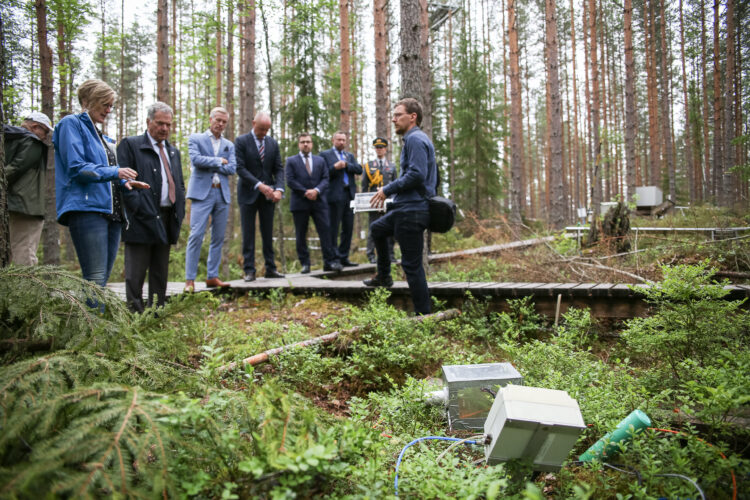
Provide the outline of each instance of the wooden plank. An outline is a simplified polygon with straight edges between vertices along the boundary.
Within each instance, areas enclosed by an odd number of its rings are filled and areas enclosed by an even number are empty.
[[[610,297],[610,291],[615,285],[612,283],[603,283],[601,284],[597,284],[592,290],[592,295],[600,297]]]

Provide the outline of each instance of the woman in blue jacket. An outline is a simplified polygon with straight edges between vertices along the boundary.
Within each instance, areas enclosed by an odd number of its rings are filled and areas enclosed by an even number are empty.
[[[112,140],[102,134],[95,125],[104,123],[114,104],[115,93],[104,81],[93,79],[84,82],[78,89],[78,98],[83,110],[80,114],[66,116],[56,126],[53,136],[55,151],[56,195],[57,222],[68,227],[78,258],[84,279],[105,286],[114,263],[119,243],[122,224],[125,220],[119,190],[120,184],[129,189],[137,186],[133,181],[137,174],[132,168],[118,168]]]

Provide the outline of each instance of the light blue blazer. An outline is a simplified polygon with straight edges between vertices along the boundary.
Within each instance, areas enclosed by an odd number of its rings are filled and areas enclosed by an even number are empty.
[[[236,161],[234,144],[226,138],[221,138],[218,156],[214,156],[212,143],[208,133],[190,134],[188,142],[190,160],[192,165],[190,177],[188,183],[187,198],[198,200],[204,200],[210,193],[214,173],[218,173],[220,178],[222,197],[226,203],[230,203],[231,197],[228,176],[236,174]],[[226,158],[228,163],[223,165],[221,158]]]

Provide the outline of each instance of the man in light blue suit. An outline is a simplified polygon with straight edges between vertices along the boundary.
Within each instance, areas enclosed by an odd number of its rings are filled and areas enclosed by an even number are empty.
[[[189,152],[192,168],[187,191],[187,198],[192,200],[190,219],[190,234],[187,246],[185,267],[186,279],[184,291],[189,292],[194,291],[194,281],[196,277],[201,248],[209,217],[211,217],[211,238],[207,266],[207,276],[206,285],[210,287],[226,287],[229,283],[222,282],[218,277],[225,230],[228,217],[231,198],[229,176],[236,173],[235,149],[233,143],[222,136],[228,122],[228,113],[223,107],[215,107],[210,114],[209,129],[204,133],[191,134],[188,141]]]

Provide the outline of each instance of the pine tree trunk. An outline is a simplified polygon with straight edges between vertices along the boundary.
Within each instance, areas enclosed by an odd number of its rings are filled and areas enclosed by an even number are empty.
[[[388,0],[375,0],[373,5],[374,27],[375,61],[375,124],[377,136],[387,138],[388,134],[389,111],[388,102],[389,89],[388,82],[388,64],[387,51],[388,43],[387,16]]]
[[[521,224],[522,195],[523,191],[522,178],[524,152],[523,147],[522,105],[520,68],[519,63],[519,50],[516,8],[515,0],[507,0],[508,7],[508,24],[510,59],[511,103],[511,124],[510,131],[511,153],[511,206],[510,219],[512,223]]]
[[[37,37],[40,60],[41,88],[41,109],[52,121],[54,104],[52,69],[52,55],[47,40],[47,8],[45,0],[35,0],[35,6],[37,30]],[[56,218],[55,192],[54,157],[52,147],[50,147],[48,153],[45,192],[46,199],[45,206],[45,219],[42,238],[44,246],[44,253],[43,260],[44,264],[58,265],[60,260],[59,233]]]
[[[647,86],[649,125],[649,172],[648,181],[650,185],[661,187],[661,174],[660,157],[661,159],[658,105],[658,93],[657,86],[658,78],[656,64],[655,32],[652,0],[647,0],[644,4],[644,15],[646,55]]]
[[[627,199],[631,201],[634,200],[636,184],[636,163],[635,142],[636,130],[635,75],[635,65],[633,47],[632,15],[633,9],[632,0],[624,0],[624,32],[625,54],[625,97],[626,101],[625,108],[625,149],[626,161]]]
[[[240,115],[239,134],[243,134],[249,132],[252,126],[252,122],[255,112],[255,85],[256,73],[255,69],[256,51],[256,9],[255,0],[244,0],[244,5],[241,24],[242,23],[244,36],[241,40],[241,57],[243,62],[241,70],[240,101]],[[269,90],[272,95],[272,90],[269,86]]]
[[[423,97],[422,65],[420,58],[420,0],[402,0],[400,4],[400,10],[401,26],[400,31],[401,51],[399,57],[399,62],[401,81],[400,98],[412,97],[419,101],[425,111],[425,103]]]
[[[555,8],[555,0],[546,0],[546,20],[547,28],[546,35],[548,70],[551,109],[550,114],[551,120],[548,125],[550,132],[550,220],[553,227],[559,229],[565,225],[565,208],[567,204],[563,191],[563,166],[561,101],[559,86],[558,63],[558,43],[557,24]]]
[[[733,206],[735,199],[734,184],[735,174],[729,170],[735,165],[735,148],[732,142],[734,140],[735,128],[734,118],[735,114],[735,49],[735,19],[734,0],[726,0],[726,58],[724,96],[723,161],[723,177],[721,183],[720,205],[727,207]]]
[[[581,179],[586,176],[582,169],[580,158],[579,131],[578,125],[579,125],[578,95],[576,71],[576,47],[575,24],[575,18],[573,0],[570,0],[571,24],[571,44],[572,66],[573,102],[573,144],[571,154],[574,155],[575,183],[575,193],[576,208],[585,207],[585,195],[582,195]]]
[[[660,22],[661,44],[661,69],[660,73],[661,91],[661,103],[662,147],[664,154],[664,162],[668,177],[669,199],[676,202],[676,189],[675,168],[673,154],[673,141],[670,121],[671,103],[671,59],[669,59],[670,52],[667,46],[667,42],[665,0],[660,0]]]
[[[590,55],[589,59],[591,74],[591,86],[592,90],[591,101],[591,126],[593,145],[593,171],[591,183],[592,217],[589,233],[589,243],[597,242],[599,235],[599,227],[600,205],[602,197],[601,174],[601,143],[599,125],[599,108],[600,102],[598,81],[599,77],[598,68],[597,43],[597,17],[596,0],[589,0],[589,15],[590,19],[589,26],[590,32],[589,41]]]
[[[222,31],[224,28],[224,24],[222,18],[222,4],[220,0],[216,4],[216,42],[215,51],[216,59],[215,64],[216,82],[215,106],[222,106],[223,72],[224,68],[222,60],[223,45],[222,36]]]
[[[449,150],[449,171],[450,193],[454,193],[456,179],[455,176],[455,138],[454,115],[453,75],[453,35],[452,24],[453,12],[451,11],[448,18],[448,31],[446,36],[448,44],[448,128]],[[505,51],[505,44],[503,44],[504,49]]]
[[[67,78],[69,75],[69,68],[66,68],[65,49],[65,39],[66,41],[64,26],[62,8],[61,2],[56,5],[57,29],[58,65],[59,83],[59,105],[61,114],[66,110],[67,98]]]
[[[713,151],[713,179],[711,196],[714,203],[721,203],[720,195],[723,181],[722,148],[723,143],[722,114],[721,72],[719,26],[719,15],[720,4],[719,0],[714,0],[714,17],[713,32],[714,36],[713,61],[714,68],[713,85],[714,94],[713,113],[714,120]]]
[[[428,5],[427,0],[419,0],[419,23],[420,27],[419,42],[419,49],[421,68],[421,80],[422,88],[420,101],[423,109],[423,119],[421,127],[422,130],[431,140],[433,127],[432,120],[432,74],[430,60],[430,35]]]
[[[226,84],[225,107],[228,113],[228,122],[225,131],[225,137],[234,143],[235,135],[234,90],[234,68],[233,64],[234,60],[234,5],[232,0],[228,0],[227,7],[227,36],[226,59]],[[222,249],[222,273],[225,277],[229,277],[229,253],[231,242],[234,238],[236,219],[236,204],[230,204],[226,228],[224,234],[224,243]],[[236,193],[237,175],[231,175],[229,179],[231,193]]]
[[[703,186],[701,194],[701,199],[711,199],[712,188],[712,184],[709,133],[709,114],[707,68],[708,63],[707,52],[706,19],[705,21],[705,0],[700,0],[701,43],[701,82],[702,114],[704,155],[703,166]]]
[[[683,0],[679,0],[680,45],[681,65],[681,71],[685,127],[683,134],[685,148],[686,170],[686,175],[688,182],[689,199],[691,204],[695,204],[698,198],[696,187],[699,181],[695,171],[694,160],[692,149],[693,148],[688,96],[686,72],[685,55],[684,23],[683,20]]]
[[[348,0],[339,0],[340,46],[339,45],[341,55],[340,64],[340,105],[339,130],[343,131],[348,136],[351,129],[351,85],[350,42],[349,17]]]
[[[157,91],[157,100],[163,102],[167,103],[171,102],[170,95],[170,81],[169,40],[168,17],[168,0],[158,0],[157,7],[157,75],[156,79]]]

